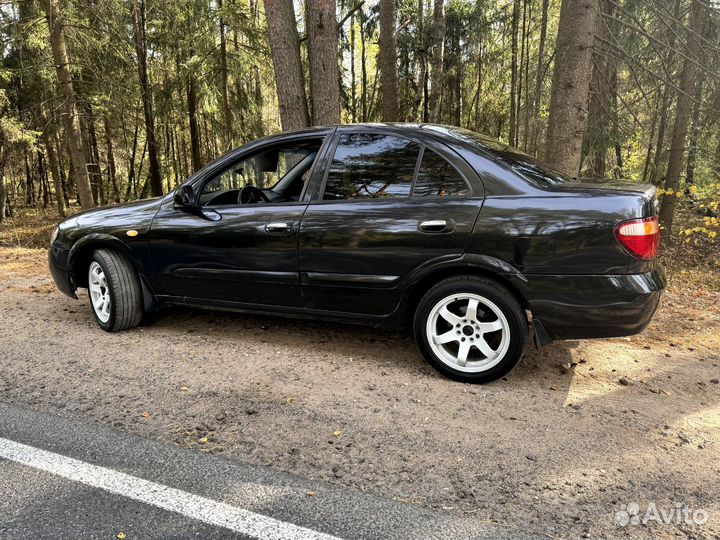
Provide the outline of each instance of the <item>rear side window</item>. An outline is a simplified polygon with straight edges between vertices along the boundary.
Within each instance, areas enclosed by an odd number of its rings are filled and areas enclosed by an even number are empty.
[[[468,195],[468,186],[457,170],[446,160],[435,152],[425,148],[415,184],[413,196],[418,197],[464,197]]]
[[[342,134],[338,143],[333,160],[330,165],[323,200],[334,200],[374,199],[396,197],[410,197],[414,173],[420,149],[418,144],[406,139],[389,135],[366,133]]]

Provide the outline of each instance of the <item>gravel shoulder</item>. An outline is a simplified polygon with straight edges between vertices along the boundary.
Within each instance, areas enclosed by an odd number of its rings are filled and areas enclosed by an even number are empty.
[[[43,250],[0,249],[0,401],[107,425],[118,430],[343,485],[414,504],[521,529],[565,537],[720,537],[720,307],[720,292],[669,288],[657,317],[643,335],[619,339],[554,343],[540,352],[530,348],[519,366],[504,380],[485,386],[464,385],[444,379],[424,363],[410,338],[373,328],[182,309],[163,309],[151,323],[126,333],[108,334],[96,327],[85,296],[76,302],[57,293],[48,272]],[[629,502],[671,509],[675,501],[709,513],[706,525],[614,526],[614,514]]]

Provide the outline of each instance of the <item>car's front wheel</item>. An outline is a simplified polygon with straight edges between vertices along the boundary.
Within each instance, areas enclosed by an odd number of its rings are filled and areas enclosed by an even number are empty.
[[[478,383],[488,382],[504,376],[518,363],[524,351],[528,333],[528,322],[524,311],[514,296],[505,288],[492,280],[471,276],[459,276],[442,281],[430,289],[419,302],[415,315],[414,326],[415,337],[421,351],[430,364],[446,376],[463,382]]]
[[[142,293],[138,276],[129,260],[123,254],[109,250],[97,250],[92,255],[88,270],[88,288],[89,298],[96,321],[101,328],[110,332],[125,330],[136,326],[142,321]]]

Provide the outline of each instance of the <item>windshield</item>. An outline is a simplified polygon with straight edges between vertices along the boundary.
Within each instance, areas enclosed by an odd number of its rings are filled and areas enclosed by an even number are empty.
[[[494,156],[506,166],[515,172],[536,183],[545,186],[552,186],[572,181],[571,177],[553,169],[539,160],[512,147],[504,144],[497,140],[489,137],[466,129],[454,127],[450,128],[443,128],[443,132],[471,144],[478,145]],[[426,126],[434,129],[438,126]]]

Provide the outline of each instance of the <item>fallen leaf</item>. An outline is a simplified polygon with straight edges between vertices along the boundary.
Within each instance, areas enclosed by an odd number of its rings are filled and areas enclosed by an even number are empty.
[[[126,538],[126,534],[124,532],[120,532],[117,534],[117,538],[120,540],[124,540]]]
[[[199,443],[204,444],[208,442],[208,437],[203,437],[198,440]]]
[[[337,430],[333,433],[336,437],[340,437],[343,433],[341,430]]]
[[[142,417],[147,418],[151,416],[151,413],[147,412],[149,411],[144,411],[141,415]]]
[[[318,494],[314,491],[309,491],[305,494],[307,494],[307,496],[313,497],[317,495]]]

